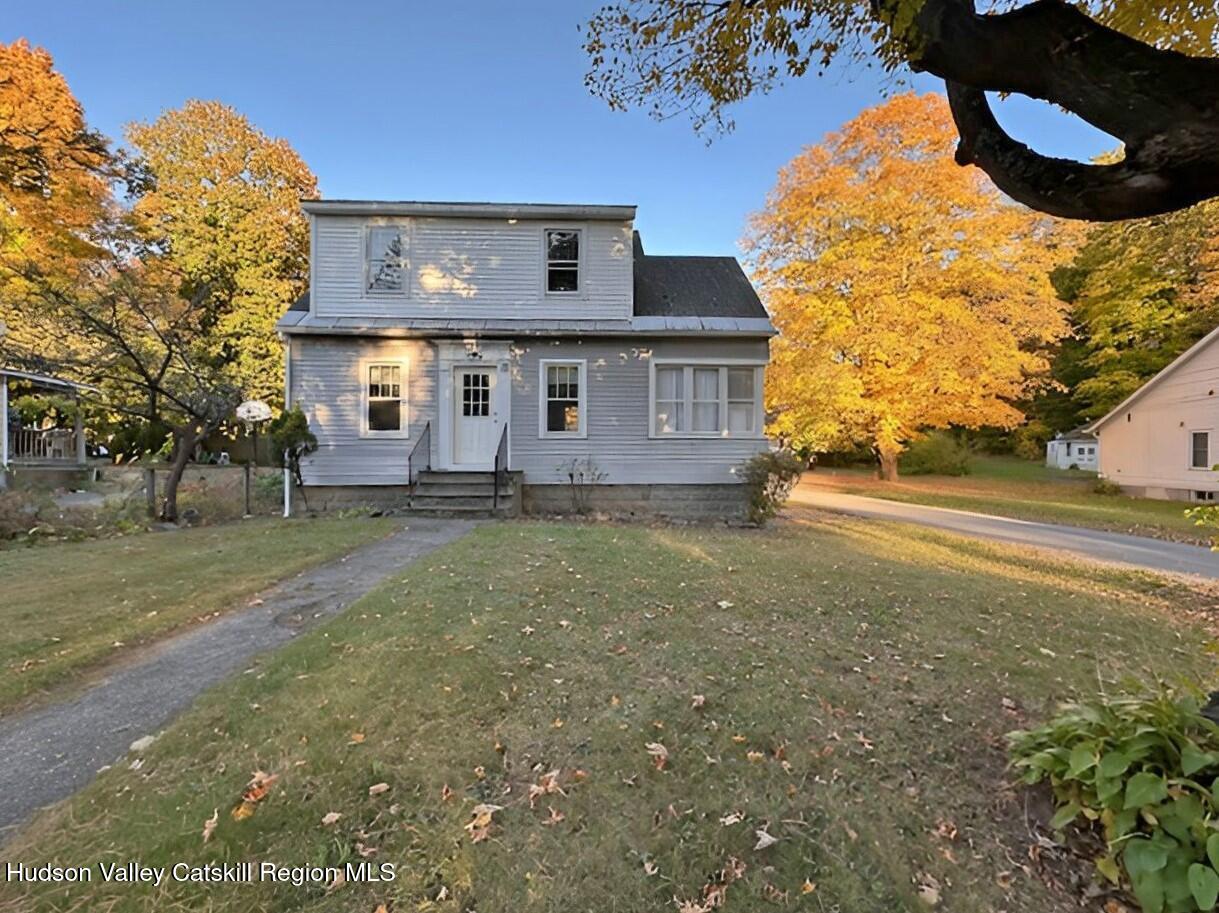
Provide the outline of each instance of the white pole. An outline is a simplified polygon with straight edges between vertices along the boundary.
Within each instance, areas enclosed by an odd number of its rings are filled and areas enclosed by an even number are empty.
[[[9,463],[9,436],[7,375],[0,373],[0,488],[5,488],[7,484],[7,471]]]
[[[285,411],[291,407],[291,339],[281,333],[284,348],[285,370],[284,374],[285,380],[284,407]],[[291,474],[288,466],[287,451],[285,451],[283,457],[284,466],[283,475],[283,518],[291,518]]]

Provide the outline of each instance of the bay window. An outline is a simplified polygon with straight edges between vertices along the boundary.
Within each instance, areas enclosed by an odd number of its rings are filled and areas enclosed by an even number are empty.
[[[762,364],[673,363],[662,361],[653,365],[652,392],[652,436],[760,437],[762,426]]]

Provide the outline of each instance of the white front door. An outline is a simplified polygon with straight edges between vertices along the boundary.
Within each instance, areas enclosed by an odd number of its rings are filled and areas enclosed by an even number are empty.
[[[454,403],[453,463],[458,466],[489,468],[493,466],[499,435],[500,421],[497,413],[495,388],[498,374],[495,366],[480,366],[454,367],[453,399]]]

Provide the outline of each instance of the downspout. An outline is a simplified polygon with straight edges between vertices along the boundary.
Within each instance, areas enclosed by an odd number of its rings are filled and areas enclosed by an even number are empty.
[[[284,346],[285,374],[284,408],[286,412],[291,407],[291,338],[281,332],[280,336]],[[284,459],[283,480],[283,518],[290,518],[291,514],[292,480],[291,472],[286,459]]]

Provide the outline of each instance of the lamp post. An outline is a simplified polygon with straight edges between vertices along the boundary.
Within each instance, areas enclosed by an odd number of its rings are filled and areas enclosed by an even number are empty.
[[[242,403],[237,407],[236,413],[238,418],[246,424],[248,430],[252,432],[253,450],[251,457],[245,461],[244,483],[244,514],[246,518],[252,516],[251,499],[251,463],[257,467],[258,434],[261,424],[269,420],[272,416],[271,408],[265,403],[259,400],[250,400]]]

